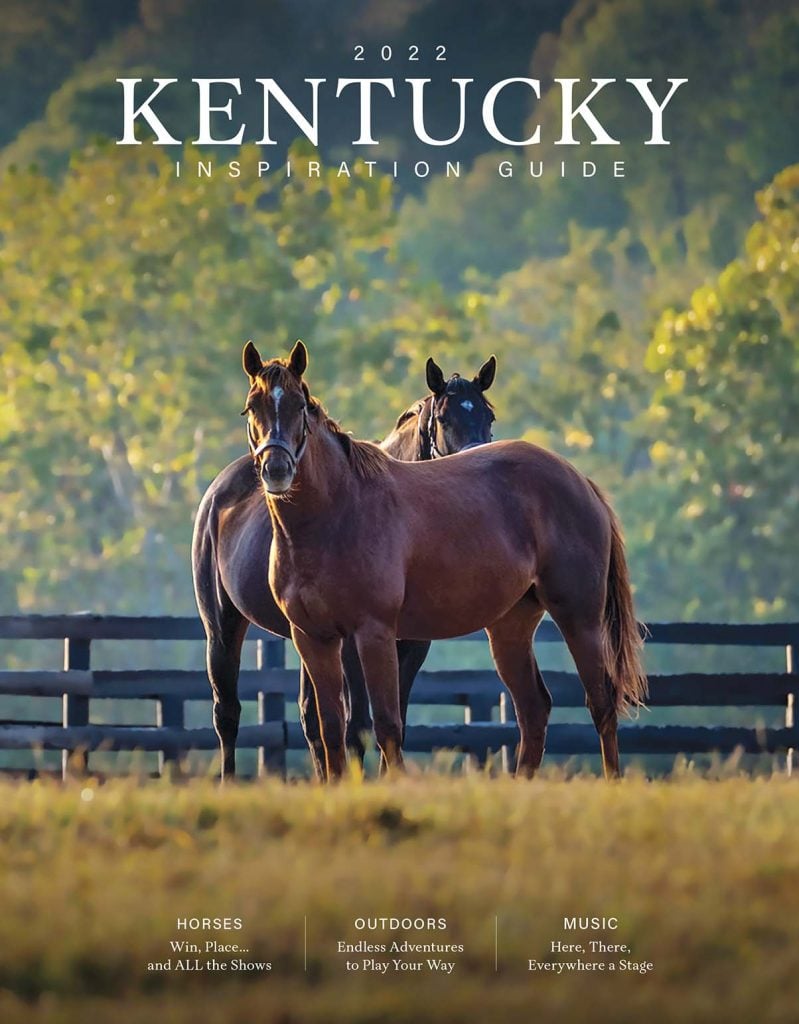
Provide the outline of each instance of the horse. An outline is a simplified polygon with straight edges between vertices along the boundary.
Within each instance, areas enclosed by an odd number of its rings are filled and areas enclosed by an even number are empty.
[[[426,363],[426,379],[431,395],[414,403],[400,415],[393,430],[379,446],[392,457],[406,462],[434,460],[490,442],[495,418],[493,407],[485,395],[495,379],[497,361],[492,354],[470,381],[456,372],[448,380],[431,356]],[[365,681],[354,641],[348,638],[343,644],[342,653],[350,705],[348,720],[348,746],[362,757],[363,743],[361,737],[370,732],[372,727]],[[408,705],[414,681],[429,652],[431,641],[398,640],[399,663],[400,709],[404,739]]]
[[[254,471],[250,453],[234,461],[218,474],[202,497],[195,520],[192,547],[192,567],[195,597],[206,634],[206,665],[214,700],[213,723],[220,742],[222,779],[235,776],[235,747],[241,713],[237,691],[242,644],[251,622],[282,637],[290,638],[290,625],[273,598],[267,581],[266,564],[272,539],[271,522],[261,492],[259,476]],[[494,412],[484,395],[494,380],[497,359],[491,355],[471,381],[454,374],[448,381],[431,356],[426,363],[426,378],[432,394],[416,402],[402,413],[383,447],[394,458],[409,460],[433,458],[490,441]],[[368,698],[355,644],[345,643],[342,653],[347,684],[348,710],[347,744],[362,761],[364,754],[363,736],[372,729]],[[316,704],[305,668],[301,665],[298,704],[316,775],[323,780],[326,769]],[[430,641],[402,640],[397,645],[404,725],[411,686],[429,651]]]
[[[617,730],[618,715],[645,702],[647,683],[639,658],[642,639],[635,616],[621,530],[615,514],[601,489],[560,456],[524,441],[500,441],[472,448],[436,462],[399,462],[372,443],[353,439],[331,420],[304,380],[309,353],[299,340],[287,358],[264,361],[251,341],[244,346],[242,361],[249,385],[245,406],[251,447],[273,529],[268,581],[315,691],[328,779],[339,778],[346,768],[344,685],[341,656],[344,639],[354,638],[370,699],[376,740],[385,764],[398,771],[404,766],[396,639],[435,640],[486,630],[496,670],[511,694],[520,731],[516,775],[530,776],[540,767],[552,702],[535,660],[532,637],[546,610],[557,624],[576,664],[599,740],[606,779],[620,775]]]
[[[494,382],[496,371],[496,357],[491,355],[471,381],[455,373],[448,380],[431,356],[426,362],[426,379],[431,395],[413,404],[400,415],[393,430],[379,446],[394,458],[404,461],[424,461],[444,457],[491,441],[494,409],[484,395]]]

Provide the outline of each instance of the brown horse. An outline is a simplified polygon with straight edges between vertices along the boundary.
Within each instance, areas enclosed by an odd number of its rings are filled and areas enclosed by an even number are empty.
[[[399,417],[394,429],[379,446],[392,457],[407,462],[432,460],[491,442],[491,429],[495,418],[493,407],[484,395],[493,382],[496,371],[496,358],[492,354],[471,381],[455,373],[448,380],[432,358],[427,359],[426,376],[431,395],[413,404]],[[347,745],[360,753],[363,748],[361,737],[372,730],[366,686],[354,639],[348,638],[343,643],[343,659],[350,702]],[[430,640],[399,640],[398,646],[399,659],[400,710],[404,735],[409,701],[414,681],[429,652]]]
[[[241,707],[237,692],[242,643],[251,622],[278,635],[290,637],[290,626],[269,590],[266,567],[272,538],[271,523],[250,454],[228,465],[209,486],[197,511],[192,548],[192,563],[195,595],[206,634],[206,662],[214,699],[213,722],[220,741],[223,778],[235,775],[235,749]],[[427,361],[427,378],[434,396],[418,401],[402,414],[383,447],[394,457],[410,461],[434,457],[432,452],[447,453],[490,441],[493,412],[483,393],[493,381],[497,361],[491,356],[471,382],[456,374],[447,381],[433,359]],[[347,746],[364,758],[363,736],[372,729],[368,699],[355,643],[349,642],[342,648],[348,703]],[[317,776],[324,779],[327,770],[315,699],[305,670],[301,665],[299,695],[300,715]],[[411,688],[430,648],[430,641],[402,640],[397,644],[403,727]],[[459,394],[459,402],[449,400]]]
[[[402,766],[402,735],[396,637],[426,640],[464,635],[485,627],[497,670],[512,695],[520,730],[517,773],[532,774],[541,762],[551,701],[532,653],[532,637],[546,610],[560,629],[574,659],[599,736],[605,775],[618,776],[617,713],[644,701],[647,683],[638,659],[641,640],[634,612],[621,534],[613,512],[598,488],[557,455],[523,442],[499,442],[456,454],[438,464],[397,462],[375,445],[348,437],[324,412],[303,381],[308,351],[298,341],[287,360],[263,361],[250,341],[242,354],[250,386],[245,406],[250,440],[273,529],[268,578],[279,607],[291,623],[291,636],[313,682],[329,776],[339,776],[347,765],[341,655],[343,638],[354,637],[370,698],[377,742],[387,765]]]

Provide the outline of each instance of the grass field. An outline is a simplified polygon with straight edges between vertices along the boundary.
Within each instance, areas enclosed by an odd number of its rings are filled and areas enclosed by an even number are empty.
[[[653,783],[633,776],[614,786],[591,778],[543,777],[531,782],[426,774],[397,781],[349,782],[330,788],[269,782],[218,789],[212,781],[90,784],[0,783],[0,1021],[261,1022],[280,1024],[359,1022],[676,1021],[761,1023],[799,1021],[799,785],[790,779],[682,778]],[[365,941],[463,944],[463,952],[442,955],[456,965],[451,973],[365,970],[362,960],[394,960],[390,955],[341,954],[336,943]],[[228,971],[177,972],[170,939],[197,942],[206,965],[205,942],[239,943],[248,953],[213,955]],[[447,929],[358,931],[356,917],[445,918]],[[591,942],[626,944],[628,953],[553,954],[552,941]],[[177,930],[182,917],[242,918],[241,931]],[[619,928],[583,933],[564,931],[564,916],[619,918]],[[605,968],[555,974],[558,962],[605,962]],[[231,959],[271,964],[271,970],[231,971]],[[655,965],[645,973],[621,968],[621,961]],[[555,964],[555,970],[527,970],[530,960]],[[428,954],[398,957],[425,964]],[[171,959],[173,970],[147,969]]]

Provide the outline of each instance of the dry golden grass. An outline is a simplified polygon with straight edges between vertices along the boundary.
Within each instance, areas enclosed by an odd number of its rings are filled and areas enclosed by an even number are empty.
[[[131,1024],[152,1020],[342,1024],[349,1022],[589,1021],[598,1022],[720,1021],[765,1024],[799,1020],[799,786],[792,780],[732,778],[709,781],[688,777],[653,783],[635,777],[613,786],[594,779],[551,777],[524,783],[473,776],[454,778],[428,774],[415,778],[331,787],[273,782],[225,788],[203,779],[183,785],[123,781],[95,786],[0,782],[0,1019],[34,1024],[86,1020]],[[355,940],[355,915],[446,916],[449,928],[439,940],[465,944],[453,976],[348,973],[335,947],[339,939]],[[167,959],[178,916],[240,916],[245,930],[232,936],[251,950],[246,958],[271,961],[268,975],[152,973],[146,964]],[[618,916],[619,932],[599,936],[631,945],[630,959],[655,962],[651,974],[550,975],[527,972],[527,958],[546,958],[552,939],[563,939],[563,915]],[[499,918],[499,972],[494,971],[494,916]],[[303,920],[308,915],[308,971],[303,970]]]

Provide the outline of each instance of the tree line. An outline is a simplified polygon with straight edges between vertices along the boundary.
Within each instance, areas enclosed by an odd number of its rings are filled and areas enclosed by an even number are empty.
[[[127,150],[93,138],[89,127],[109,115],[108,69],[158,67],[179,34],[187,67],[216,25],[198,0],[142,5],[96,33],[91,40],[71,28],[92,5],[76,1],[62,9],[63,75],[41,111],[19,106],[16,126],[7,121],[0,200],[0,364],[5,390],[0,412],[1,526],[7,538],[0,578],[0,608],[12,610],[191,611],[188,553],[192,514],[204,487],[219,468],[246,449],[238,413],[244,389],[238,354],[248,336],[266,353],[281,354],[300,336],[312,350],[309,378],[331,413],[357,435],[378,439],[424,387],[424,361],[432,353],[448,372],[472,373],[493,350],[498,356],[496,437],[524,437],[563,453],[610,492],[622,514],[641,614],[651,618],[781,619],[797,614],[797,582],[791,569],[799,492],[795,481],[799,288],[799,170],[795,133],[799,52],[799,15],[792,4],[770,0],[753,8],[739,0],[621,0],[552,5],[526,45],[539,77],[592,77],[623,66],[626,75],[688,76],[691,91],[681,108],[675,96],[672,146],[626,150],[627,179],[497,179],[496,160],[511,155],[471,145],[463,179],[436,177],[413,191],[386,174],[338,177],[334,158],[297,143],[288,151],[298,173],[175,179],[172,156],[145,146]],[[388,37],[381,3],[356,6],[373,36],[404,41],[434,29],[450,10],[445,2],[413,3]],[[16,73],[38,6],[0,50],[0,75]],[[609,127],[630,114],[610,94],[597,110]],[[243,16],[219,36],[218,62],[249,21]],[[545,94],[537,107],[516,114],[545,125],[555,103]],[[275,18],[288,7],[239,4]],[[301,173],[311,158],[324,164],[318,179]],[[246,146],[234,155],[253,164],[260,154]],[[490,29],[508,35],[512,18]],[[497,72],[487,57],[481,73]]]

